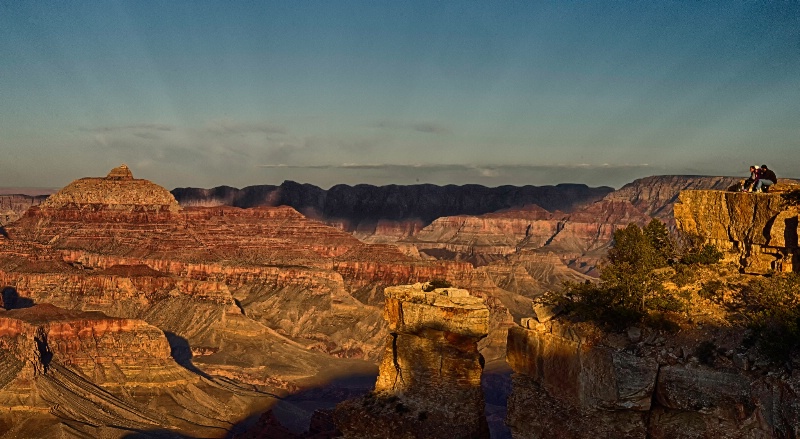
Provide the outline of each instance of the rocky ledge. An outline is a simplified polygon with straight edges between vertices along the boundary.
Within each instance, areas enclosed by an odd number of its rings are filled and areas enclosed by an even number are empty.
[[[729,346],[716,348],[711,354],[721,356],[712,364],[704,363],[700,340],[708,339],[709,334],[690,330],[667,337],[655,330],[631,328],[624,334],[602,332],[591,324],[563,322],[558,319],[543,323],[525,318],[520,326],[509,330],[507,360],[514,370],[512,394],[509,398],[507,422],[514,438],[584,438],[588,437],[627,438],[796,438],[800,433],[800,371],[770,370],[766,365],[754,364],[741,347],[741,334],[728,334]]]
[[[384,318],[388,321],[390,334],[386,338],[385,349],[374,391],[361,399],[347,401],[338,406],[335,414],[336,424],[346,437],[371,438],[433,438],[450,437],[489,438],[489,432],[484,413],[484,399],[480,384],[483,361],[476,344],[489,333],[489,311],[483,301],[463,289],[443,288],[427,291],[423,284],[387,288]]]
[[[797,193],[800,186],[782,185],[769,193],[752,193],[709,190],[693,190],[681,192],[674,208],[677,227],[684,232],[704,238],[737,261],[745,273],[764,274],[773,271],[781,272],[800,271],[800,251],[798,247],[798,218],[800,214]]]

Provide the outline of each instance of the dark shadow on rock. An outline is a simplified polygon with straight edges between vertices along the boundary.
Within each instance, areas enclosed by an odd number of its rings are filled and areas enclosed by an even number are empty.
[[[512,371],[509,366],[484,372],[481,377],[481,386],[484,394],[485,402],[485,413],[490,431],[491,439],[512,439],[511,433],[505,422],[507,413],[507,401],[512,389],[512,382],[511,377]]]
[[[771,231],[775,221],[777,218],[777,216],[772,216],[766,223],[764,228],[761,232],[761,236],[764,238],[764,242],[769,242],[770,238],[770,231]],[[753,240],[753,242],[757,242],[758,241]]]
[[[784,240],[786,247],[798,247],[798,236],[797,232],[798,226],[798,217],[792,217],[785,220],[784,236]]]
[[[186,339],[171,332],[165,331],[165,335],[171,348],[171,355],[176,362],[188,370],[209,379],[212,378],[201,370],[194,366],[191,360],[193,356],[189,343]]]
[[[377,370],[376,373],[359,374],[337,378],[323,385],[303,390],[280,399],[268,412],[254,414],[236,424],[231,430],[230,439],[239,439],[265,437],[287,437],[308,438],[339,437],[325,430],[324,422],[337,404],[346,400],[360,397],[373,390],[377,376]],[[270,436],[271,433],[280,433],[284,436]],[[273,432],[270,425],[277,421]],[[312,417],[315,421],[312,426]],[[332,419],[330,427],[333,428]]]
[[[193,436],[183,435],[167,430],[155,430],[151,431],[134,432],[121,437],[125,439],[197,439]]]
[[[4,238],[9,239],[9,235],[4,226],[0,226],[0,236],[2,236]]]
[[[29,298],[20,297],[17,291],[14,287],[9,287],[2,288],[2,307],[7,310],[33,307],[34,301]]]

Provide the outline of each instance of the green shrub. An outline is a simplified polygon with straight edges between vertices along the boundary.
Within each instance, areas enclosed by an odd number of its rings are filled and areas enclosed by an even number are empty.
[[[702,298],[709,300],[718,300],[721,293],[725,285],[723,282],[716,280],[711,280],[711,281],[704,283],[698,293]]]
[[[742,290],[743,314],[754,333],[756,340],[763,352],[775,361],[783,362],[789,359],[794,351],[800,349],[800,276],[796,273],[791,273],[787,275],[778,275],[751,283]]]
[[[687,285],[691,283],[696,279],[696,275],[695,270],[688,266],[683,264],[675,264],[675,274],[672,276],[672,280],[677,286],[682,287]]]
[[[653,329],[669,331],[674,333],[679,331],[680,329],[679,325],[670,319],[666,313],[660,312],[655,312],[647,315],[644,321],[645,324]]]
[[[663,284],[665,273],[654,271],[668,266],[669,262],[675,256],[675,244],[663,223],[654,219],[643,229],[635,224],[630,224],[625,228],[616,230],[613,235],[613,245],[600,267],[600,284],[567,284],[565,293],[561,299],[551,298],[552,303],[563,305],[566,311],[581,319],[595,321],[613,329],[623,329],[633,324],[640,322],[651,313],[677,312],[686,309],[682,300],[664,289]],[[655,324],[661,325],[666,316],[660,315]]]
[[[681,262],[685,264],[693,264],[710,265],[718,263],[722,258],[724,256],[722,252],[717,249],[713,244],[705,244],[698,249],[695,249],[686,254],[681,258]]]

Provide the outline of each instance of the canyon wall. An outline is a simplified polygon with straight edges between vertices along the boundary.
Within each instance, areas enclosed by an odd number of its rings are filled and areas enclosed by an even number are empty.
[[[28,208],[39,204],[44,201],[47,197],[46,195],[40,195],[38,196],[10,194],[4,195],[0,193],[0,226],[6,225],[20,218]]]

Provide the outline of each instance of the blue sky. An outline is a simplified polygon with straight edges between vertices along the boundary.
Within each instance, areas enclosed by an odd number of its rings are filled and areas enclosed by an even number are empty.
[[[558,1],[554,2],[382,1],[176,1],[0,2],[0,186],[61,186],[78,177],[102,175],[121,162],[130,165],[136,177],[149,179],[167,187],[272,184],[288,179],[327,187],[337,183],[408,183],[551,184],[566,182],[619,186],[637,177],[658,174],[746,175],[748,164],[767,162],[781,176],[800,177],[800,9],[798,1]]]

